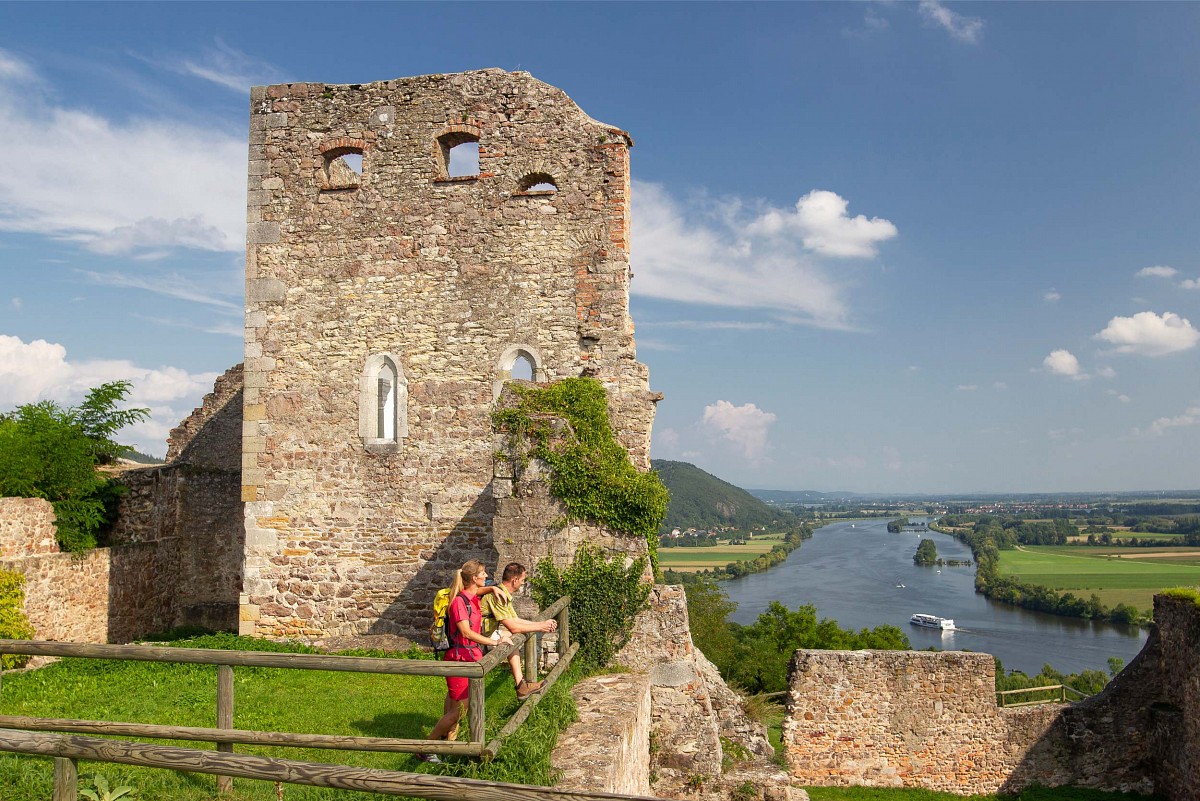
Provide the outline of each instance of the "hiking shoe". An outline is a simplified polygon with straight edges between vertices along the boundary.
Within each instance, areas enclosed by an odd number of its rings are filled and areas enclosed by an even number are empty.
[[[530,682],[526,680],[522,680],[516,688],[516,694],[518,699],[524,699],[541,689],[545,683],[544,681]]]
[[[414,756],[420,761],[433,764],[442,764],[442,760],[435,754],[415,753]]]

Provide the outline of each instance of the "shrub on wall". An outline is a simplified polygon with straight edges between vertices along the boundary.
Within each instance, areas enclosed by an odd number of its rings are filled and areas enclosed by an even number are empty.
[[[116,381],[92,389],[78,407],[62,407],[51,401],[23,405],[10,413],[0,415],[0,496],[43,498],[54,506],[57,539],[62,549],[78,553],[96,546],[98,534],[114,517],[117,499],[125,488],[96,470],[97,466],[112,462],[127,449],[111,439],[122,427],[147,418],[148,409],[116,409],[132,387],[127,381]]]
[[[0,639],[33,639],[34,630],[24,611],[24,589],[25,579],[22,574],[0,569]],[[5,669],[23,666],[28,660],[28,656],[8,654],[0,658],[0,664]]]
[[[606,558],[598,547],[586,545],[578,550],[569,568],[558,570],[550,559],[541,560],[530,583],[533,599],[543,608],[565,595],[570,595],[569,618],[571,637],[580,643],[579,659],[587,667],[605,666],[625,643],[632,631],[636,615],[645,608],[651,587],[641,579],[646,566],[645,558],[637,558],[627,568],[623,565],[624,557]]]
[[[607,396],[602,384],[593,378],[570,378],[542,387],[510,386],[520,401],[515,407],[498,409],[492,421],[500,429],[528,445],[530,454],[544,461],[552,468],[550,492],[564,502],[572,519],[593,521],[617,530],[644,537],[648,543],[652,568],[657,576],[657,533],[667,510],[668,494],[657,473],[640,473],[631,463],[627,452],[614,437],[608,416]],[[567,420],[576,437],[554,436],[551,419],[555,417]]]

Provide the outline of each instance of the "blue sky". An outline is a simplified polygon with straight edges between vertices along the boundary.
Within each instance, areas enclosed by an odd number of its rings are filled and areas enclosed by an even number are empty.
[[[166,434],[241,355],[242,264],[248,86],[291,81],[350,83],[490,67],[525,70],[565,90],[591,116],[630,131],[634,139],[633,307],[640,359],[650,365],[652,387],[665,393],[654,432],[654,456],[686,460],[747,487],[898,492],[1180,489],[1200,487],[1200,138],[1200,3],[938,3],[702,4],[33,4],[0,4],[0,135],[8,151],[0,183],[0,409],[46,397],[70,404],[98,382],[127,377],[154,417],[125,436],[144,450],[162,455]]]

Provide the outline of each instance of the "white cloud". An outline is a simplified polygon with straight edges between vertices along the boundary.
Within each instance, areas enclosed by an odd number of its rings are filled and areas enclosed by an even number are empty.
[[[1161,316],[1149,311],[1136,313],[1131,317],[1113,317],[1105,328],[1094,337],[1116,345],[1116,352],[1131,353],[1149,356],[1160,356],[1190,349],[1200,342],[1200,332],[1193,328],[1189,321],[1171,312],[1166,312]]]
[[[1043,300],[1048,303],[1056,303],[1061,299],[1062,295],[1055,289],[1051,288],[1043,294]]]
[[[1184,279],[1179,284],[1180,288],[1191,290],[1200,289],[1200,279]]]
[[[770,208],[746,227],[746,233],[752,236],[759,235],[775,237],[800,235],[805,248],[822,255],[843,258],[871,258],[877,255],[879,243],[895,237],[898,232],[894,224],[885,219],[875,218],[867,219],[863,214],[852,218],[847,215],[848,201],[831,191],[813,190],[798,200],[794,212]]]
[[[1172,278],[1179,272],[1170,266],[1160,265],[1142,268],[1134,275],[1137,277],[1155,277]]]
[[[961,384],[956,386],[956,391],[965,392],[972,392],[978,390],[978,385],[974,384]]]
[[[213,47],[207,49],[199,58],[183,60],[176,68],[177,70],[248,95],[250,86],[278,83],[282,74],[273,66],[227,45],[218,38]]]
[[[1054,374],[1078,379],[1084,377],[1078,359],[1071,353],[1064,349],[1058,349],[1050,353],[1043,361],[1044,367]]]
[[[1051,440],[1060,441],[1078,438],[1084,431],[1077,427],[1066,429],[1058,429],[1048,431],[1048,435]]]
[[[123,431],[119,439],[145,452],[164,454],[166,434],[212,389],[217,373],[194,374],[176,367],[144,368],[125,360],[98,360],[74,362],[67,359],[65,346],[36,339],[28,344],[17,337],[0,334],[0,410],[43,400],[52,400],[65,405],[73,405],[81,401],[88,390],[103,383],[123,379],[133,383],[127,405],[151,407],[151,417],[148,421]]]
[[[1162,435],[1168,430],[1173,428],[1188,427],[1200,424],[1200,406],[1192,406],[1185,410],[1182,414],[1175,417],[1161,417],[1152,422],[1149,427],[1149,433],[1156,435]]]
[[[1111,389],[1106,390],[1106,394],[1112,396],[1122,403],[1127,403],[1131,402],[1131,398],[1127,395]]]
[[[9,304],[11,308],[15,311],[21,311],[23,307],[23,303],[21,297],[12,297]]]
[[[746,330],[750,331],[776,329],[779,325],[768,322],[728,321],[684,320],[674,320],[672,321],[651,321],[640,323],[639,328],[653,327],[658,328],[674,328],[700,330]]]
[[[92,271],[79,271],[93,283],[126,288],[140,289],[161,295],[208,305],[239,314],[243,311],[243,305],[230,299],[232,294],[221,291],[222,285],[210,280],[201,282],[176,274],[145,276],[133,276],[118,272],[100,273]]]
[[[1115,369],[1109,366],[1103,366],[1096,369],[1095,374],[1106,379],[1111,379],[1116,377],[1117,373]]]
[[[919,7],[920,12],[927,21],[944,29],[955,39],[964,43],[975,44],[980,40],[985,22],[980,18],[961,15],[945,7],[937,0],[921,0]]]
[[[800,201],[795,211],[750,211],[739,201],[679,203],[660,185],[635,182],[633,197],[632,259],[635,276],[630,290],[639,295],[696,304],[770,310],[783,322],[838,329],[851,329],[846,297],[848,280],[833,272],[819,254],[839,251],[839,255],[874,253],[874,243],[880,241],[881,224],[896,234],[890,222],[830,214],[828,199],[812,198],[818,194],[828,195],[844,206],[845,202],[832,193],[811,193]]]
[[[34,76],[32,69],[0,50],[0,140],[21,143],[21,157],[8,159],[0,175],[0,230],[30,232],[71,239],[105,254],[126,253],[141,249],[182,247],[235,252],[244,248],[245,162],[245,135],[198,127],[172,118],[137,118],[115,121],[88,110],[55,104],[45,94],[29,89]]]
[[[1008,386],[1007,383],[1001,381],[993,382],[993,388],[999,391],[1007,390]]]
[[[736,406],[726,400],[718,400],[716,403],[705,407],[701,424],[704,429],[716,434],[737,446],[748,460],[757,463],[764,457],[768,446],[767,439],[770,427],[777,419],[775,414],[762,410],[752,403]]]

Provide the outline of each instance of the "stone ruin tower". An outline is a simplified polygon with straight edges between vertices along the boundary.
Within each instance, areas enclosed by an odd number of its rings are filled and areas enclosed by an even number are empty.
[[[521,366],[538,382],[591,374],[606,386],[614,429],[638,466],[646,470],[654,405],[646,367],[637,362],[629,313],[629,134],[588,117],[565,93],[524,73],[490,70],[350,85],[288,84],[252,89],[250,126],[242,488],[246,538],[240,630],[244,633],[307,638],[364,633],[414,633],[426,623],[431,596],[467,558],[497,559],[492,527],[498,496],[492,471],[496,442],[490,417],[502,383]]]

